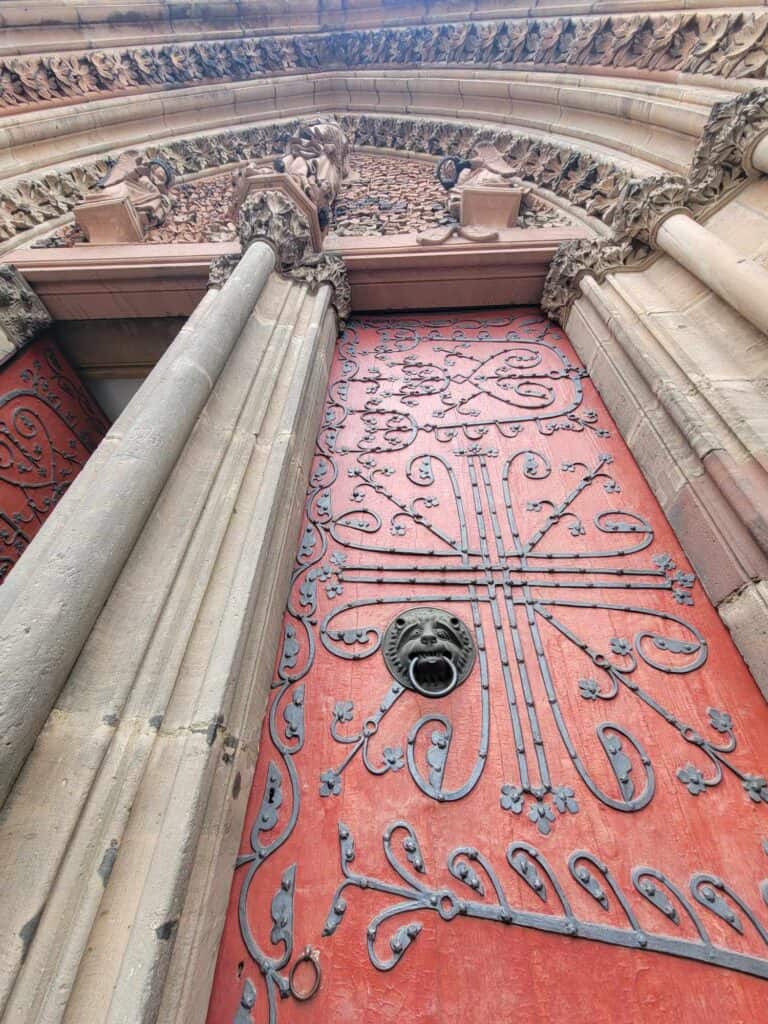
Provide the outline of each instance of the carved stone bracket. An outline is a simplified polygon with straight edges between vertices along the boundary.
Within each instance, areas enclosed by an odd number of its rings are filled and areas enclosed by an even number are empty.
[[[282,266],[278,272],[283,276],[307,284],[311,292],[315,291],[323,284],[328,284],[332,287],[334,295],[332,302],[340,322],[344,322],[351,314],[351,293],[346,266],[342,258],[338,255],[325,253],[310,253],[293,266]],[[241,258],[240,254],[228,254],[213,258],[210,265],[208,284],[209,288],[221,288],[235,269]]]
[[[608,273],[615,271],[631,263],[639,262],[648,255],[649,249],[628,240],[618,241],[608,238],[571,239],[560,245],[552,261],[545,283],[541,303],[542,308],[550,317],[563,324],[573,303],[580,293],[579,285],[582,278],[589,274],[601,282]]]
[[[0,265],[0,363],[4,362],[17,351],[33,340],[40,332],[51,325],[52,319],[46,308],[18,271],[10,265]]]
[[[351,313],[351,292],[346,265],[341,256],[325,253],[307,255],[303,260],[287,271],[287,275],[294,280],[304,282],[313,293],[323,284],[331,285],[334,295],[332,302],[336,310],[340,321],[345,321]]]

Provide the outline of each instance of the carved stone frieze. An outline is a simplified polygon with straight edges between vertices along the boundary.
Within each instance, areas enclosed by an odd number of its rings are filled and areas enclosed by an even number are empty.
[[[338,237],[379,236],[415,233],[441,225],[449,218],[445,192],[436,178],[434,161],[356,152],[350,158],[351,176],[345,180],[336,203],[329,232]]]
[[[555,253],[545,283],[541,303],[542,309],[551,317],[563,325],[573,302],[580,294],[579,283],[587,273],[600,281],[610,272],[647,257],[649,251],[647,247],[628,241],[618,241],[607,238],[581,239],[564,241]]]
[[[600,160],[591,153],[534,136],[506,129],[480,128],[464,123],[423,119],[361,115],[342,119],[348,134],[354,133],[356,145],[457,157],[466,161],[476,145],[492,144],[499,152],[510,171],[522,179],[554,193],[606,222],[622,188],[631,178],[626,171],[608,160]]]
[[[632,179],[625,169],[590,152],[509,129],[482,128],[457,121],[370,115],[346,115],[339,120],[347,136],[354,139],[356,146],[429,154],[435,156],[451,155],[466,158],[477,143],[493,143],[520,178],[550,192],[615,228],[616,235],[637,229],[642,237],[648,217],[661,211],[665,203],[678,208],[683,200],[685,180],[671,175],[650,178],[651,185],[641,185],[647,179]],[[147,158],[157,155],[164,157],[178,174],[192,174],[238,161],[263,159],[283,152],[287,139],[299,129],[300,121],[282,123],[176,140],[162,147],[148,146],[145,151]],[[84,195],[87,182],[97,181],[107,167],[104,161],[69,170],[51,173],[39,179],[31,179],[0,191],[0,241],[38,225],[72,208]],[[693,209],[713,199],[737,181],[732,172],[716,163],[726,148],[724,143],[712,146],[713,158],[709,162],[704,144],[694,163],[693,178],[685,200]],[[745,146],[762,131],[763,94],[746,93],[735,102],[739,121],[744,126],[739,136]],[[717,122],[724,137],[729,114],[719,112]]]
[[[481,66],[544,66],[632,68],[654,72],[675,71],[732,78],[765,78],[768,61],[768,13],[729,11],[723,13],[621,14],[463,22],[363,30],[175,43],[156,47],[143,46],[60,55],[11,56],[0,60],[0,106],[18,110],[29,104],[43,104],[150,87],[171,88],[209,81],[244,80],[287,71],[380,66],[468,65]]]
[[[368,146],[440,156],[449,155],[467,156],[477,143],[492,142],[521,178],[547,189],[597,217],[606,221],[622,187],[629,179],[628,173],[617,165],[581,150],[508,129],[481,128],[461,122],[411,118],[347,115],[338,119],[346,134],[359,148]],[[299,129],[301,122],[297,120],[280,124],[236,130],[176,140],[161,147],[148,146],[144,152],[147,158],[163,156],[178,175],[192,174],[244,160],[257,160],[281,153],[287,140]],[[69,210],[83,199],[85,188],[79,190],[71,179],[76,175],[92,184],[103,175],[107,163],[101,162],[74,170],[54,172],[41,179],[33,179],[0,192],[0,242]],[[40,199],[21,204],[16,197],[20,188]],[[6,201],[13,204],[15,219],[3,221]],[[46,197],[50,190],[62,197],[56,209]]]
[[[40,332],[51,325],[52,319],[47,309],[19,272],[11,265],[0,265],[0,363],[34,339]]]
[[[446,192],[435,176],[436,161],[358,152],[350,157],[351,174],[342,184],[329,230],[334,239],[365,236],[376,237],[418,233],[447,225],[451,219],[447,206]],[[144,236],[144,243],[203,242],[224,242],[237,240],[237,229],[230,213],[234,203],[234,185],[231,172],[227,171],[172,186],[173,207],[163,224],[150,228]],[[575,220],[559,207],[550,205],[527,188],[522,197],[517,226],[529,228],[573,225]],[[33,247],[50,248],[67,247],[87,241],[76,225],[65,225],[49,236],[33,243]]]

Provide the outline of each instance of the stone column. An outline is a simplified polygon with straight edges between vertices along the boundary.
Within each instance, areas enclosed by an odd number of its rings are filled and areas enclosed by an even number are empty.
[[[768,270],[752,260],[742,256],[733,248],[686,213],[675,213],[663,220],[655,232],[655,244],[711,289],[717,295],[764,333],[768,334]]]
[[[0,592],[0,732],[5,738],[0,750],[0,801],[4,799],[38,735],[141,530],[235,344],[274,265],[273,249],[262,242],[249,250],[215,302],[201,304],[142,387],[140,396],[117,422],[62,502],[60,515],[52,516],[38,535],[29,556],[22,560]]]
[[[20,562],[12,590],[0,592],[3,646],[0,687],[7,745],[2,748],[6,800],[0,820],[0,857],[5,871],[0,899],[0,1020],[15,1024],[149,1024],[156,1021],[203,1022],[282,621],[303,503],[337,330],[335,307],[345,311],[349,294],[342,260],[312,251],[311,209],[280,184],[245,199],[239,232],[245,254],[235,268],[219,267],[216,283],[129,406]]]
[[[751,260],[744,257],[691,216],[688,205],[696,200],[687,181],[672,175],[630,180],[621,192],[614,217],[613,227],[617,241],[627,247],[632,243],[666,252],[741,315],[764,333],[768,333],[768,270]]]
[[[751,152],[751,166],[764,174],[768,174],[768,134],[764,134],[756,143]]]

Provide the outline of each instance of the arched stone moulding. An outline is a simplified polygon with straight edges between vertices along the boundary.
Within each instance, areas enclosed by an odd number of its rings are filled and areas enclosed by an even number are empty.
[[[588,132],[584,124],[579,134],[590,136],[586,141],[568,135],[569,117],[562,95],[551,120],[537,129],[520,130],[510,121],[508,84],[474,79],[466,84],[455,74],[436,83],[419,76],[386,80],[393,90],[381,92],[383,80],[356,76],[343,83],[341,108],[332,107],[327,78],[292,80],[293,97],[266,86],[248,86],[261,95],[262,115],[254,125],[251,110],[239,116],[251,123],[225,131],[204,130],[199,122],[206,119],[196,90],[170,97],[167,111],[154,128],[143,103],[140,120],[131,101],[107,101],[103,117],[113,116],[115,102],[131,119],[126,129],[115,123],[110,131],[93,127],[78,136],[80,149],[92,157],[67,166],[58,148],[59,164],[45,172],[13,179],[0,188],[0,252],[11,246],[2,244],[67,212],[82,199],[85,192],[105,171],[104,157],[141,139],[162,147],[180,173],[191,173],[237,160],[268,155],[289,126],[283,119],[293,104],[297,114],[362,107],[373,100],[372,116],[350,112],[350,124],[379,125],[377,140],[362,134],[358,142],[402,149],[404,132],[413,142],[404,147],[439,155],[462,145],[462,139],[500,131],[506,140],[516,140],[519,154],[530,148],[529,167],[521,165],[521,175],[610,224],[610,206],[628,177],[664,172],[667,166],[628,156],[621,146],[647,154],[662,145],[658,133],[681,140],[674,166],[682,169],[693,154],[693,178],[701,178],[700,166],[717,165],[718,153],[710,154],[715,128],[703,118],[716,94],[709,95],[709,106],[676,88],[658,88],[656,100],[631,92],[617,97],[609,79],[601,89],[584,90],[577,78],[559,90],[577,104],[579,97],[594,95],[593,105],[606,107]],[[23,144],[38,164],[51,160],[52,150],[42,145],[50,115],[40,115],[44,122],[21,120],[17,136],[10,139],[8,170],[24,163]],[[445,117],[448,86],[459,90],[472,118]],[[542,97],[539,83],[519,82],[532,113]],[[426,86],[425,108],[440,107],[436,116],[418,117],[417,84]],[[237,120],[228,97],[216,120],[226,123]],[[177,129],[193,123],[196,129],[186,138],[182,132],[168,132],[172,121]],[[389,112],[404,107],[414,112],[405,117]],[[723,181],[708,184],[708,193],[722,189]],[[612,140],[610,130],[623,131],[624,139]],[[502,109],[494,108],[501,87]],[[637,117],[620,118],[622,108]],[[281,118],[266,120],[277,109]],[[546,90],[553,95],[554,83],[547,83]],[[693,150],[698,138],[703,138],[698,151]],[[171,112],[180,105],[183,109],[172,117]]]
[[[689,163],[713,103],[732,95],[720,90],[647,83],[605,76],[588,79],[578,74],[414,69],[410,71],[341,71],[274,77],[255,82],[189,86],[169,93],[149,94],[138,104],[130,97],[101,100],[60,110],[11,115],[2,123],[8,144],[0,156],[0,179],[36,173],[110,149],[139,145],[172,137],[323,111],[458,118],[498,124],[535,134],[554,135],[578,147],[592,148],[630,166],[636,174],[648,173],[650,168],[682,172]]]
[[[188,42],[182,38],[161,46],[143,45],[36,55],[0,58],[0,107],[10,110],[59,103],[78,103],[93,97],[157,88],[166,90],[196,82],[249,80],[277,73],[365,67],[370,68],[439,66],[532,69],[544,67],[561,70],[591,69],[603,74],[606,68],[657,81],[676,81],[689,76],[734,82],[764,80],[768,63],[768,13],[749,9],[720,12],[616,13],[461,21],[297,34],[281,36],[246,33],[237,38]]]

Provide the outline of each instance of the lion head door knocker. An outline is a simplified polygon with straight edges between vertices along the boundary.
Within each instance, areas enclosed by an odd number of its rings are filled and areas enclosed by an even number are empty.
[[[459,618],[445,611],[429,607],[419,607],[402,612],[386,629],[383,641],[383,656],[388,669],[400,684],[426,697],[435,698],[447,696],[469,676],[475,660],[475,647],[470,630]]]

